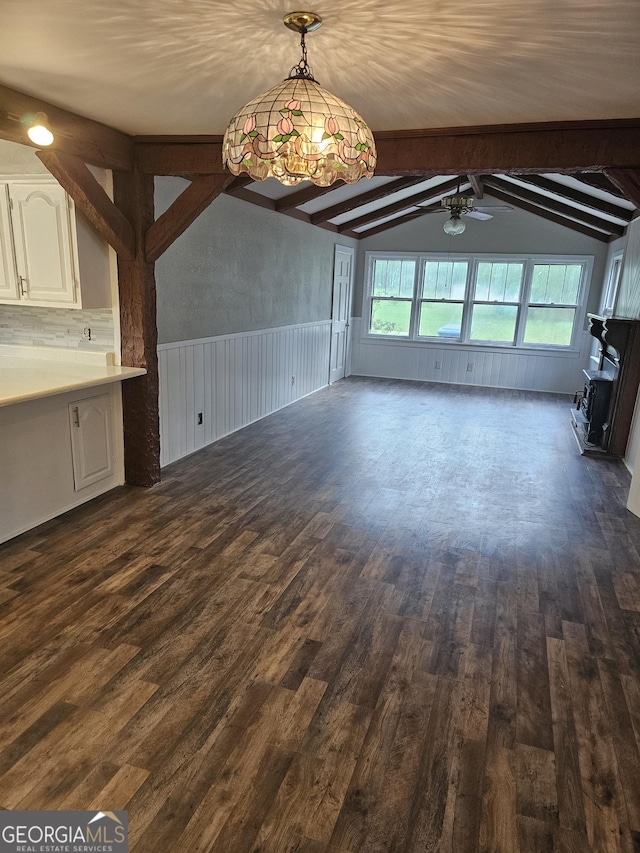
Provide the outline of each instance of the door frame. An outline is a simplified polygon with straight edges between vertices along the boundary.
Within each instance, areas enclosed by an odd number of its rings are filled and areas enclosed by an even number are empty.
[[[351,335],[351,320],[353,305],[353,300],[355,273],[355,266],[356,256],[354,247],[339,244],[335,244],[334,250],[332,284],[331,327],[328,380],[328,384],[332,384],[331,378],[334,350],[334,338],[333,331],[335,296],[336,264],[336,258],[338,251],[342,251],[350,255],[351,259],[350,265],[349,286],[348,313],[346,324],[344,363],[345,370],[344,375],[345,379],[350,373]]]

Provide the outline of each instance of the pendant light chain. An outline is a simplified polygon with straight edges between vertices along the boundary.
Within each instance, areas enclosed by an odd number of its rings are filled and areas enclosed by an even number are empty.
[[[307,50],[305,41],[306,29],[302,28],[300,44],[301,48],[301,58],[298,64],[293,66],[289,74],[289,79],[306,79],[316,82],[307,60]]]

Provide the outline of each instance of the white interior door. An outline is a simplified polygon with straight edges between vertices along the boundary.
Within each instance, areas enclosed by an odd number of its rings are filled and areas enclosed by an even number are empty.
[[[347,247],[335,246],[333,289],[332,320],[332,327],[330,357],[330,384],[345,376],[349,343],[349,328],[354,260],[354,249]]]

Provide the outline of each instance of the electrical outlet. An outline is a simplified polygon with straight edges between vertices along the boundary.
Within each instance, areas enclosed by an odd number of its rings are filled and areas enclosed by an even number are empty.
[[[197,425],[202,425],[203,423],[203,413],[201,412],[197,414]]]
[[[475,366],[471,363],[468,363],[466,368],[467,372],[473,372],[473,367]]]
[[[295,385],[296,378],[295,375],[292,375],[291,378],[291,384],[292,386]]]
[[[85,327],[83,328],[82,339],[85,341],[89,341],[92,339],[91,336],[91,331],[90,327]]]
[[[437,369],[441,369],[442,365],[442,362],[440,361],[435,361],[434,369],[439,370]]]

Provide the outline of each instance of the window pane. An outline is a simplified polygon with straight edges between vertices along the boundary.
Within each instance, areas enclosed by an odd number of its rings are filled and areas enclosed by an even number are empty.
[[[470,340],[505,342],[513,342],[514,338],[517,313],[517,306],[491,305],[474,305],[473,309]]]
[[[535,264],[533,270],[531,302],[538,303],[573,304],[577,304],[582,268],[581,264]]]
[[[373,295],[378,296],[413,298],[415,260],[374,260]]]
[[[402,336],[408,336],[410,324],[411,308],[412,303],[408,301],[385,300],[373,298],[372,303],[372,314],[370,332],[374,334]]]
[[[500,263],[482,262],[478,264],[476,280],[475,300],[514,302],[519,300],[520,288],[524,265],[520,263]]]
[[[424,269],[423,297],[433,299],[464,299],[468,264],[464,262],[425,262]]]
[[[463,307],[462,303],[442,302],[422,302],[421,307],[419,329],[419,336],[438,337],[456,340],[460,338]]]
[[[525,331],[524,344],[547,344],[561,346],[569,346],[571,342],[572,332],[576,310],[569,308],[540,308],[532,307],[528,309]]]

